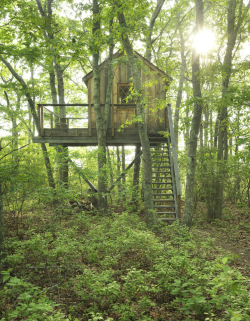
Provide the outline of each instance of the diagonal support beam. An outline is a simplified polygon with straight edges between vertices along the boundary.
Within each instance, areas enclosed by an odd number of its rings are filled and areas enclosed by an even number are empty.
[[[126,172],[138,161],[142,154],[142,151],[140,151],[135,158],[128,166],[125,170],[118,178],[113,185],[109,188],[107,192],[111,192],[112,190],[121,179],[124,175],[125,177]]]
[[[73,166],[76,171],[85,181],[90,187],[92,191],[97,192],[98,192],[98,191],[94,185],[88,180],[82,172],[82,171],[70,158],[69,160],[73,165]]]

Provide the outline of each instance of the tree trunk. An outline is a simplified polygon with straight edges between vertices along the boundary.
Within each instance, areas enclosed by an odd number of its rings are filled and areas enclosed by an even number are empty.
[[[193,48],[192,59],[192,79],[193,87],[194,107],[194,111],[192,120],[190,136],[189,140],[188,157],[187,166],[186,183],[185,202],[184,213],[182,221],[182,225],[186,225],[190,227],[192,223],[192,219],[194,206],[194,185],[195,179],[196,157],[197,144],[198,136],[200,126],[202,111],[202,100],[200,78],[200,58],[198,53],[195,48]],[[196,25],[195,32],[199,33],[198,32],[202,30],[204,18],[203,13],[203,0],[195,0],[196,14]]]
[[[98,62],[99,62],[99,45],[97,40],[99,36],[101,31],[100,18],[100,11],[99,4],[98,0],[93,0],[93,21],[92,34],[94,40],[92,44],[92,62],[93,66],[94,86],[94,106],[96,121],[98,144],[98,208],[103,210],[105,213],[107,210],[107,184],[106,161],[106,136],[107,132],[108,122],[111,100],[111,94],[113,78],[112,62],[113,56],[113,44],[110,45],[109,50],[108,80],[108,84],[107,88],[105,105],[104,109],[103,116],[100,104],[100,78]],[[110,23],[112,26],[112,21]]]
[[[179,83],[177,95],[175,112],[174,115],[174,129],[176,145],[177,150],[178,152],[178,147],[179,135],[178,137],[179,131],[179,118],[180,110],[182,99],[183,86],[185,78],[185,75],[184,75],[186,68],[185,46],[185,43],[182,30],[180,19],[180,15],[181,11],[179,11],[177,18],[178,19],[177,23],[177,27],[179,31],[181,50],[181,67],[179,79]]]
[[[68,188],[68,173],[69,169],[68,160],[69,155],[68,154],[68,147],[58,146],[57,150],[58,154],[59,166],[59,180],[60,184],[66,188]],[[63,71],[62,67],[57,63],[56,56],[54,60],[55,62],[55,67],[57,79],[58,88],[59,104],[65,104],[64,89],[64,84],[63,75],[64,69]],[[62,128],[67,128],[67,124],[65,122],[66,115],[65,106],[60,106],[59,111],[60,109],[60,121],[62,121]],[[53,89],[53,95],[55,94]]]
[[[202,115],[201,116],[200,131],[200,137],[199,135],[200,141],[200,148],[203,148],[204,147],[203,134],[203,128],[204,130],[203,126],[203,122]]]
[[[122,172],[125,172],[125,149],[123,145],[122,148]],[[124,185],[126,181],[126,177],[124,174],[122,178],[123,183]]]
[[[136,207],[138,206],[139,188],[139,178],[140,172],[141,158],[139,158],[137,162],[134,164],[134,168],[133,181],[134,192],[132,196],[132,201],[135,205]],[[140,145],[136,145],[135,152],[135,157],[139,154],[141,150],[141,146]]]
[[[148,29],[148,36],[146,39],[146,59],[150,61],[151,61],[152,55],[152,35],[155,22],[160,12],[165,1],[166,0],[157,0],[157,4],[155,9],[152,15]]]
[[[119,177],[121,172],[120,167],[120,155],[119,146],[116,147],[117,161],[117,169],[118,177]],[[118,191],[119,194],[121,191],[121,189],[120,180],[117,185]]]
[[[112,187],[113,183],[113,171],[112,162],[110,154],[109,147],[107,147],[107,151],[108,163],[109,167],[110,179],[110,184]]]
[[[2,193],[1,180],[1,176],[0,179],[0,269],[2,269],[2,261],[5,256],[5,250],[4,243],[5,239],[4,234],[4,226],[3,209],[3,200]],[[0,276],[0,285],[2,280],[1,279],[1,273]]]
[[[138,123],[139,133],[143,154],[144,176],[144,199],[146,219],[148,228],[152,228],[156,221],[154,209],[152,190],[152,162],[150,149],[150,145],[147,132],[147,126],[146,122],[145,111],[142,101],[142,97],[141,93],[142,89],[141,86],[140,71],[133,53],[133,49],[130,41],[127,34],[128,29],[122,9],[117,2],[114,2],[117,8],[117,14],[120,25],[122,29],[122,37],[121,35],[122,42],[128,56],[128,61],[130,65],[132,72],[133,79],[133,83],[137,98],[137,117],[141,120]]]
[[[204,110],[205,117],[204,128],[204,146],[207,147],[208,147],[208,136],[209,120],[209,111],[208,104],[207,104],[203,107],[205,107]]]
[[[232,69],[233,51],[235,46],[237,35],[238,33],[244,18],[248,11],[250,6],[250,1],[244,11],[242,10],[243,4],[243,0],[240,1],[239,6],[236,6],[236,0],[230,0],[228,5],[227,28],[228,40],[222,68],[222,94],[221,105],[218,114],[218,143],[217,162],[218,166],[216,184],[215,183],[216,193],[215,206],[216,210],[214,214],[214,218],[218,219],[222,217],[223,201],[224,187],[228,154],[227,129],[228,125],[227,124],[228,111],[227,110],[228,99],[227,98],[228,94],[228,90]],[[236,18],[236,7],[238,7],[238,15]]]

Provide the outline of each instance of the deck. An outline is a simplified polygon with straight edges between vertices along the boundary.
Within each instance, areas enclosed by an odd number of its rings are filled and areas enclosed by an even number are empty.
[[[50,146],[62,145],[63,146],[98,146],[97,133],[93,104],[43,104],[38,106],[38,115],[39,121],[38,136],[33,136],[33,143],[49,143]],[[107,146],[114,146],[135,145],[140,144],[139,132],[137,123],[133,122],[125,126],[125,129],[120,126],[127,120],[131,121],[136,112],[136,104],[111,104],[109,119],[107,134]],[[167,125],[168,119],[167,112],[167,108],[160,111],[161,117],[158,116],[159,112],[152,115],[146,115],[148,132],[148,136],[151,143],[167,142],[167,138],[163,135],[167,130]],[[55,107],[59,109],[56,112],[48,107]],[[104,105],[101,105],[103,110]]]

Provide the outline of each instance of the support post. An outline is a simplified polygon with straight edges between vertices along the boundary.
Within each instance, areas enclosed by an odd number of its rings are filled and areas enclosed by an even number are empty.
[[[92,129],[92,120],[91,116],[92,118],[92,112],[91,114],[92,109],[91,111],[92,107],[91,104],[89,104],[88,109],[88,124],[89,132],[89,136],[92,136],[91,127]]]
[[[114,106],[112,103],[111,114],[111,123],[112,133],[112,137],[114,137]]]
[[[38,107],[38,127],[39,125],[38,129],[38,133],[41,137],[41,125],[40,127],[41,121],[41,109],[39,104]]]
[[[54,114],[50,113],[50,121],[51,129],[53,129],[53,115]]]
[[[112,192],[111,191],[121,179],[122,178],[124,177],[126,173],[137,161],[141,156],[142,155],[142,151],[140,151],[138,155],[135,158],[128,166],[124,171],[118,178],[115,182],[108,190],[108,192]]]
[[[41,105],[41,110],[40,108],[41,114],[40,118],[41,122],[41,126],[40,124],[41,130],[41,136],[44,136],[44,112],[43,105]]]

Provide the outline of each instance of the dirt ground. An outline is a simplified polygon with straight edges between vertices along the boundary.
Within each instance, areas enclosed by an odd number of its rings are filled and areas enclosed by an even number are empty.
[[[228,255],[234,258],[233,263],[234,268],[238,269],[244,276],[250,277],[250,208],[246,207],[238,208],[234,205],[228,203],[225,206],[222,220],[218,220],[210,224],[206,222],[206,211],[204,203],[198,203],[194,217],[195,223],[194,228],[198,234],[205,238],[210,237],[214,239],[214,246],[222,249],[224,255]]]

